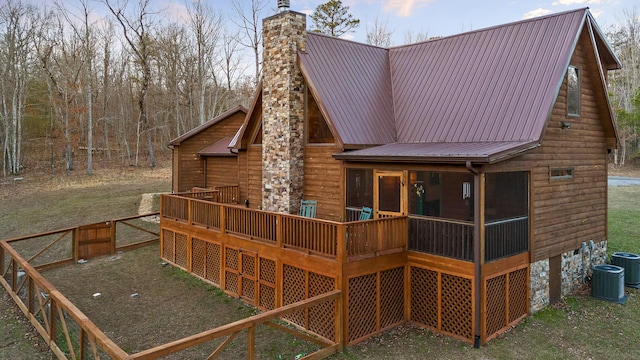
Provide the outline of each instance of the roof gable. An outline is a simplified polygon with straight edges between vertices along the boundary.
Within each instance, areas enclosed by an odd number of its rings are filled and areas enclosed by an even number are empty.
[[[237,106],[202,124],[192,129],[180,136],[172,140],[168,145],[180,145],[180,143],[218,123],[227,119],[238,112],[243,112],[241,113],[247,114],[247,109],[242,106]]]
[[[299,61],[301,70],[310,89],[335,136],[341,144],[372,145],[384,144],[396,141],[396,132],[394,122],[390,67],[387,49],[357,43],[314,33],[307,34],[306,52],[299,52]]]

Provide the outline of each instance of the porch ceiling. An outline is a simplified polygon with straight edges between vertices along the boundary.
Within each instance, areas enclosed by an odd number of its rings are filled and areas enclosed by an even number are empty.
[[[414,143],[395,143],[359,150],[345,152],[332,155],[336,159],[352,161],[364,161],[387,162],[391,161],[412,162],[430,162],[453,163],[470,161],[476,163],[494,163],[508,159],[526,151],[539,147],[539,141],[527,141],[503,142],[466,142]]]

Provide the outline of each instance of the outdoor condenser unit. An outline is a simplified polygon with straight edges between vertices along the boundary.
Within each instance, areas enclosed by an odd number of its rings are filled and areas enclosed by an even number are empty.
[[[631,287],[636,288],[640,288],[640,255],[630,253],[622,252],[615,252],[611,258],[611,264],[624,268],[625,271],[624,280],[625,285]]]
[[[613,265],[601,264],[593,267],[592,284],[592,296],[598,299],[622,304],[626,302],[627,298],[624,293],[624,268]]]

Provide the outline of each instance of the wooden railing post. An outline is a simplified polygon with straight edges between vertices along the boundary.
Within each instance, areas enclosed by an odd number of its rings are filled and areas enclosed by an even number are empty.
[[[223,205],[220,205],[220,212],[219,210],[220,218],[220,233],[225,235],[227,226],[226,221],[227,216],[226,215],[227,206]]]
[[[247,348],[247,356],[248,360],[254,360],[255,358],[255,324],[247,329],[248,333]]]
[[[336,321],[335,326],[336,342],[340,343],[342,349],[347,342],[348,333],[344,330],[348,325],[347,296],[347,289],[348,285],[347,281],[345,267],[346,269],[348,255],[347,252],[347,238],[346,234],[347,230],[347,225],[343,224],[337,225],[337,242],[336,257],[337,263],[336,288],[341,291],[341,295],[339,299],[336,299]]]
[[[284,228],[283,223],[283,219],[281,214],[277,214],[276,217],[276,247],[278,248],[282,248],[283,228]]]

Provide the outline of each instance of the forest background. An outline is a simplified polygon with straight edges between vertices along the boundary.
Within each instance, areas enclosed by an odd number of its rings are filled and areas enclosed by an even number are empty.
[[[44,2],[25,0],[1,0],[0,5],[0,147],[2,156],[0,177],[14,179],[29,173],[55,175],[80,171],[91,174],[95,167],[108,168],[114,166],[156,166],[157,161],[170,158],[170,150],[166,147],[172,139],[237,105],[249,106],[260,77],[262,39],[261,30],[262,19],[276,12],[274,0],[232,0],[231,11],[223,11],[200,1],[185,0],[188,16],[180,22],[167,15],[168,9],[154,9],[151,0],[55,0]],[[637,7],[623,10],[618,23],[602,29],[623,65],[623,69],[609,73],[609,95],[621,141],[610,161],[617,165],[639,162],[640,155],[640,14]],[[386,24],[377,20],[367,31],[367,43],[388,47],[391,33]],[[408,33],[407,42],[429,40],[428,34]]]

